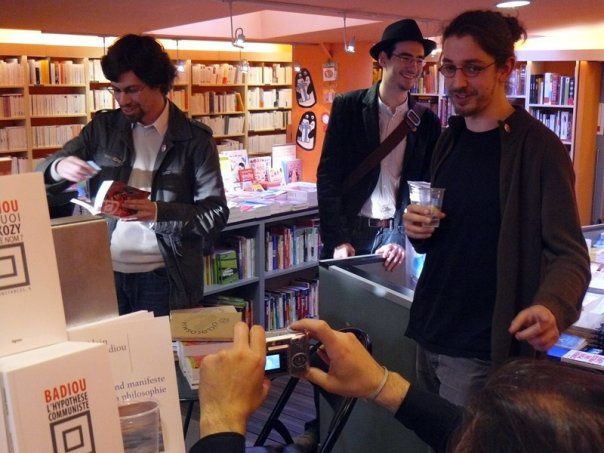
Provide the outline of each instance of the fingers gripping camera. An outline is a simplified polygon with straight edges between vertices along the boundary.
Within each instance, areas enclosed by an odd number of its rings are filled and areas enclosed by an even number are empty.
[[[301,376],[307,371],[309,366],[308,349],[308,335],[305,333],[295,332],[288,329],[283,329],[278,331],[268,332],[266,339],[267,353],[265,371],[267,375],[271,376],[288,374],[294,376]]]

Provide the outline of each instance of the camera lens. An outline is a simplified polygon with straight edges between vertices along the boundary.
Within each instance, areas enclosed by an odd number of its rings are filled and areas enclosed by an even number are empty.
[[[293,365],[297,367],[302,367],[306,365],[307,359],[307,355],[303,353],[298,353],[293,356],[292,361]]]

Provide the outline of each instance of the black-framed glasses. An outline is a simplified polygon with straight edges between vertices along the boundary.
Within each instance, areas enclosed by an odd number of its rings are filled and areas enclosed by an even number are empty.
[[[129,96],[134,96],[140,93],[145,87],[144,85],[135,85],[133,86],[129,86],[122,90],[122,89],[112,86],[106,87],[106,90],[110,92],[114,96],[116,97],[122,94],[125,94]]]
[[[404,53],[399,54],[395,53],[392,53],[391,57],[398,59],[400,62],[407,66],[409,66],[413,65],[422,67],[425,63],[425,59],[424,58],[414,57],[412,55]]]
[[[455,76],[457,70],[461,70],[464,75],[469,78],[472,78],[477,76],[489,67],[497,63],[494,61],[487,65],[483,65],[472,63],[465,64],[460,67],[456,67],[453,63],[446,63],[441,65],[438,70],[443,76],[447,78],[451,78]]]

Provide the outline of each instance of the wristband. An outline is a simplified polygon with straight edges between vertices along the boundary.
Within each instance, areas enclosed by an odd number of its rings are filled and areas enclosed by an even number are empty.
[[[376,399],[383,389],[387,381],[389,374],[389,373],[388,369],[384,366],[381,367],[384,369],[384,373],[381,381],[376,389],[364,399],[371,401],[372,401]]]

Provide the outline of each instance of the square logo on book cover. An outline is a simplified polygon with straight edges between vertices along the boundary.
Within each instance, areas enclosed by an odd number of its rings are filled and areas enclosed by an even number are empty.
[[[89,410],[70,417],[65,418],[50,424],[53,447],[53,453],[96,453],[92,428],[91,416]]]
[[[29,274],[27,264],[24,245],[23,243],[15,243],[17,244],[0,245],[0,291],[17,287],[26,286],[30,284]]]

